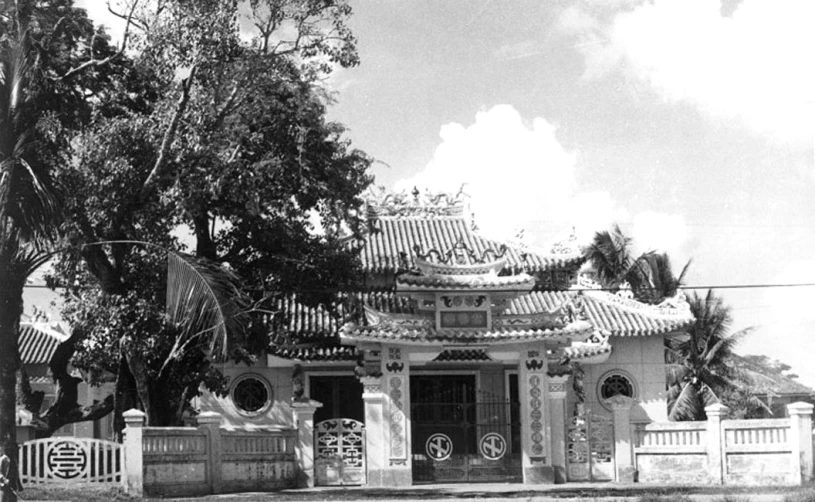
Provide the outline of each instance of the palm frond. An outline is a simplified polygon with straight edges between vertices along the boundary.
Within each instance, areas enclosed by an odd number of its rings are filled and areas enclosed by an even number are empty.
[[[671,405],[669,405],[669,414],[668,419],[672,421],[677,421],[700,420],[704,417],[704,407],[700,398],[698,391],[692,383],[688,382],[681,387],[681,391]]]
[[[24,118],[33,99],[27,92],[31,71],[28,34],[24,31],[18,40],[9,44],[0,56],[0,216],[6,225],[10,223],[21,230],[20,236],[25,239],[49,237],[60,206],[50,180],[48,167],[37,162],[33,144],[33,131],[26,129],[34,126],[24,124]]]
[[[236,335],[245,331],[248,321],[238,277],[230,271],[208,260],[184,254],[168,252],[168,270],[166,308],[170,321],[179,327],[180,331],[168,360],[181,356],[190,344],[202,348],[207,354],[225,357],[228,349],[228,335]]]
[[[631,238],[625,236],[619,226],[615,224],[610,231],[603,231],[596,233],[594,238],[587,250],[586,257],[595,267],[598,277],[604,284],[615,287],[622,281],[632,265],[632,259],[630,254]]]

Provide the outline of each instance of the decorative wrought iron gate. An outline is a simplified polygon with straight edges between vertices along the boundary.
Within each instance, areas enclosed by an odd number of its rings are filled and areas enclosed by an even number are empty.
[[[566,433],[567,445],[567,476],[569,481],[609,481],[614,479],[614,448],[613,425],[611,417],[585,412],[574,416],[569,420]]]
[[[363,423],[352,419],[329,419],[318,423],[315,427],[315,480],[317,485],[325,486],[334,485],[364,485],[367,481],[365,446],[365,427]]]
[[[447,482],[472,482],[521,481],[519,403],[482,395],[474,402],[441,402],[444,396],[423,396],[422,402],[412,402],[411,407],[412,439],[412,463],[414,483]]]

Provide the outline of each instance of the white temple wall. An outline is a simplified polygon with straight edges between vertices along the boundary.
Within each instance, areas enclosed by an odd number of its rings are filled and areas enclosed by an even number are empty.
[[[292,368],[267,368],[263,360],[252,366],[230,364],[222,367],[222,372],[229,380],[227,395],[222,397],[217,396],[205,390],[198,399],[200,411],[213,411],[222,416],[222,427],[228,428],[255,427],[293,427],[293,421],[290,405],[292,394]],[[237,378],[244,375],[250,375],[258,378],[270,386],[272,397],[272,401],[267,407],[256,414],[249,414],[239,411],[233,403],[231,396],[232,388]]]
[[[667,421],[667,394],[665,386],[664,342],[662,336],[649,336],[647,337],[613,337],[609,340],[614,349],[608,360],[601,364],[585,365],[585,383],[586,401],[592,411],[610,415],[611,411],[599,403],[599,385],[610,372],[618,370],[632,379],[635,386],[635,398],[637,402],[631,410],[631,422]]]

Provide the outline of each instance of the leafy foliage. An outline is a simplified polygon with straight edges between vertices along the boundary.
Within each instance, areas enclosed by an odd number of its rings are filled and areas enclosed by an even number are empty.
[[[238,2],[224,0],[140,2],[134,12],[133,43],[139,54],[127,67],[142,92],[138,101],[126,102],[113,94],[99,97],[98,108],[117,112],[94,115],[94,123],[72,139],[72,158],[59,168],[57,179],[65,195],[66,220],[63,230],[77,250],[61,256],[52,281],[68,285],[66,317],[89,333],[77,350],[76,363],[96,375],[116,373],[119,383],[117,409],[133,395],[146,411],[150,425],[178,423],[185,406],[202,381],[217,391],[224,383],[205,357],[214,352],[244,359],[264,343],[255,343],[264,326],[259,319],[244,317],[247,305],[229,301],[236,289],[234,273],[243,277],[245,288],[257,292],[253,308],[269,314],[263,291],[300,291],[303,302],[332,304],[333,291],[356,280],[357,259],[350,243],[360,230],[360,195],[371,181],[366,172],[371,160],[345,140],[343,126],[325,121],[326,99],[319,80],[336,66],[353,66],[357,61],[355,41],[345,25],[350,10],[343,1],[250,1],[250,19],[259,30],[251,41],[240,28],[245,21]],[[170,251],[170,290],[163,255],[125,241],[150,242]],[[325,233],[316,233],[309,222],[318,215]],[[125,2],[126,13],[134,4]]]

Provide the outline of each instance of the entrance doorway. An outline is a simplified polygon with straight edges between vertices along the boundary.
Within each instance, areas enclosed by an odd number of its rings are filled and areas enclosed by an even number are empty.
[[[520,447],[516,448],[513,433],[520,428],[516,422],[519,416],[519,402],[503,396],[489,396],[476,392],[475,375],[416,375],[411,377],[412,465],[414,483],[453,482],[474,482],[521,481],[521,466]]]
[[[614,479],[614,446],[613,423],[610,416],[583,411],[575,415],[568,421],[566,434],[567,442],[567,480],[572,481],[610,481]]]

